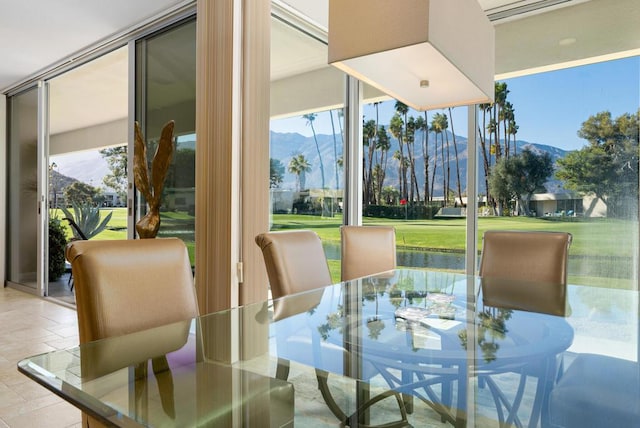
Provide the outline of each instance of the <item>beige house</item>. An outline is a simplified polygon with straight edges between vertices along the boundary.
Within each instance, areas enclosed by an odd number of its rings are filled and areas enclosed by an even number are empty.
[[[606,217],[607,213],[607,208],[602,200],[594,196],[589,195],[583,196],[573,193],[541,193],[533,195],[530,201],[530,209],[534,212],[537,217],[571,216],[590,217]]]

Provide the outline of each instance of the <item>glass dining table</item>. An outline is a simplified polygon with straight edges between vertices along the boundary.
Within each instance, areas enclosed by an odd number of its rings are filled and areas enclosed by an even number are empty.
[[[30,357],[18,362],[18,370],[87,413],[112,426],[190,427],[197,426],[427,426],[444,422],[454,426],[545,426],[550,392],[573,346],[580,352],[596,352],[596,342],[584,340],[583,333],[589,336],[589,302],[584,303],[582,287],[486,279],[455,273],[415,269],[399,269],[269,301],[243,306],[148,330]],[[637,316],[615,321],[621,329],[637,332]],[[636,293],[620,291],[628,299],[637,301]],[[596,287],[587,287],[591,296],[599,292]]]

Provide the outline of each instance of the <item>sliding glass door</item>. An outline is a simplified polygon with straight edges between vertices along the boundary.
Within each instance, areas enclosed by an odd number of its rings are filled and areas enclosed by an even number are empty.
[[[170,121],[174,121],[174,150],[171,164],[165,180],[161,199],[160,214],[161,222],[158,236],[165,237],[174,236],[183,240],[188,247],[192,265],[194,261],[195,239],[195,167],[196,145],[195,122],[196,36],[196,18],[190,18],[139,40],[135,42],[135,120],[140,123],[147,145],[148,165],[152,164],[162,128]],[[140,195],[136,202],[136,220],[146,215],[147,205]]]
[[[42,147],[38,137],[39,88],[33,87],[10,97],[8,104],[9,124],[8,159],[8,227],[8,258],[7,273],[8,281],[20,288],[24,287],[42,295],[44,291],[41,285],[43,253],[41,249],[41,237],[39,233],[43,206],[42,187],[38,185],[42,175],[38,173],[42,165],[41,159]]]

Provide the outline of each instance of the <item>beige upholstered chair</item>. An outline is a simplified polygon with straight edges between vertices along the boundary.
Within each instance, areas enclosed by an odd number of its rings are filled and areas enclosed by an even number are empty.
[[[518,309],[560,315],[566,315],[567,306],[566,297],[567,267],[568,249],[571,242],[571,234],[562,232],[510,231],[487,231],[483,236],[483,246],[479,274],[482,278],[483,302],[488,305],[508,309]],[[514,287],[511,280],[521,281],[518,287]]]
[[[396,265],[396,253],[395,230],[392,226],[341,226],[341,277],[342,281],[348,280],[395,269]]]
[[[198,310],[191,267],[186,247],[181,240],[175,238],[161,239],[97,241],[94,240],[74,241],[67,246],[66,257],[73,267],[80,343],[137,332],[162,325],[190,319],[198,315]],[[104,425],[83,413],[83,427],[100,427]]]
[[[274,320],[283,319],[309,310],[319,303],[322,296],[322,292],[305,294],[293,299],[279,300],[289,295],[321,288],[332,283],[329,269],[320,238],[315,232],[308,230],[293,230],[262,233],[255,237],[256,244],[261,248],[268,276],[272,297],[274,301]],[[276,378],[287,380],[289,371],[289,360],[279,357]],[[282,348],[287,345],[283,343]]]
[[[484,232],[479,275],[483,277],[514,279],[562,284],[566,284],[567,278],[567,263],[568,249],[571,242],[571,234],[563,232],[513,231],[501,231],[493,230]]]
[[[293,230],[263,233],[256,236],[255,241],[262,251],[274,302],[274,320],[279,320],[308,311],[320,302],[323,290],[321,288],[332,284],[329,268],[320,238],[315,232],[308,230]],[[327,405],[337,418],[346,425],[352,417],[345,414],[335,401],[329,389],[327,371],[316,370],[318,386]],[[402,419],[396,423],[390,423],[386,428],[402,427],[406,426],[407,417],[404,406],[396,392],[381,393],[380,397],[395,396],[400,407]],[[276,375],[278,379],[287,380],[289,372],[289,360],[279,357]],[[341,366],[346,351],[341,348],[328,347],[324,351],[335,352],[334,362]],[[313,329],[310,333],[300,340],[317,340],[319,346],[329,346],[319,341],[317,329]],[[295,342],[298,338],[293,337],[293,344],[278,343],[279,349],[295,349]],[[287,295],[311,291],[282,301],[276,300]],[[380,398],[376,397],[364,406],[364,410],[377,402]]]
[[[567,268],[568,251],[572,238],[571,234],[563,232],[517,231],[505,231],[493,230],[484,232],[479,274],[482,278],[483,301],[485,305],[510,309],[518,309],[564,316],[568,310],[566,298]],[[542,406],[543,427],[548,419],[547,409],[541,398],[544,394],[545,383],[538,380],[534,407]],[[546,369],[544,363],[534,364],[519,372],[524,381],[528,375],[540,379]],[[557,360],[558,373],[562,370],[562,357]],[[488,376],[483,378],[483,382],[495,382]],[[519,281],[516,288],[511,280]],[[499,406],[498,399],[495,406]]]
[[[81,343],[134,332],[191,318],[199,314],[193,283],[193,276],[186,246],[181,240],[175,238],[159,239],[95,241],[74,241],[68,245],[66,255],[73,268],[75,278],[77,314]]]
[[[271,289],[273,300],[292,294],[315,289],[332,284],[331,276],[320,238],[315,232],[307,230],[292,230],[263,233],[256,236],[255,241],[262,251]],[[275,319],[284,317],[280,305],[276,300],[274,307],[274,315]]]

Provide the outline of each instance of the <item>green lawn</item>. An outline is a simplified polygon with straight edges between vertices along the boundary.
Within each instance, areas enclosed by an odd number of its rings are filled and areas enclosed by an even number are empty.
[[[632,251],[637,245],[635,238],[638,234],[637,222],[612,219],[536,218],[520,217],[480,217],[478,221],[478,248],[480,249],[483,232],[490,229],[564,231],[573,234],[573,241],[570,250],[571,261],[569,275],[570,281],[583,284],[592,284],[618,288],[629,288],[634,286],[629,278],[635,277]],[[396,230],[397,248],[421,251],[443,251],[464,253],[466,220],[457,218],[426,220],[397,220],[365,218],[363,224],[393,225]],[[276,230],[305,228],[316,231],[324,242],[340,243],[339,226],[343,223],[340,215],[331,218],[315,216],[286,214],[277,214],[272,217],[272,228]],[[193,234],[187,231],[194,231],[194,218],[183,212],[162,213],[162,236],[177,236],[183,239],[187,245],[192,262],[195,249]],[[93,239],[126,239],[127,215],[126,208],[106,208],[101,211],[103,216],[113,212],[108,228]],[[329,264],[334,279],[339,278],[340,264],[338,260],[330,260]],[[51,216],[62,218],[62,211],[51,209]],[[64,220],[68,238],[72,236],[70,227]]]
[[[613,219],[533,218],[523,217],[480,217],[478,223],[478,247],[480,251],[483,232],[491,229],[561,231],[572,233],[573,240],[570,250],[569,282],[587,285],[596,285],[614,288],[632,288],[636,285],[629,279],[635,277],[633,251],[637,244],[634,240],[638,233],[637,222]],[[420,251],[453,251],[463,253],[465,249],[466,230],[466,219],[408,220],[410,221],[365,218],[362,223],[367,224],[393,225],[396,229],[397,245],[398,249],[414,249]],[[342,217],[327,218],[299,215],[273,215],[273,229],[286,229],[305,228],[315,230],[323,241],[340,243],[339,227],[342,223]],[[339,277],[339,261],[328,261],[334,279]]]
[[[542,218],[516,217],[480,217],[478,223],[478,248],[481,248],[481,238],[484,231],[492,229],[562,231],[571,233],[573,237],[571,248],[571,255],[612,256],[628,256],[627,249],[634,247],[634,236],[637,236],[637,222],[612,219],[597,219],[583,220],[567,219],[563,220]],[[398,248],[455,251],[464,252],[466,236],[466,219],[398,220],[364,218],[363,224],[393,225],[396,230],[397,244]],[[342,217],[324,218],[313,216],[280,214],[273,216],[273,229],[309,228],[316,231],[323,240],[340,242],[339,227],[342,223]]]

